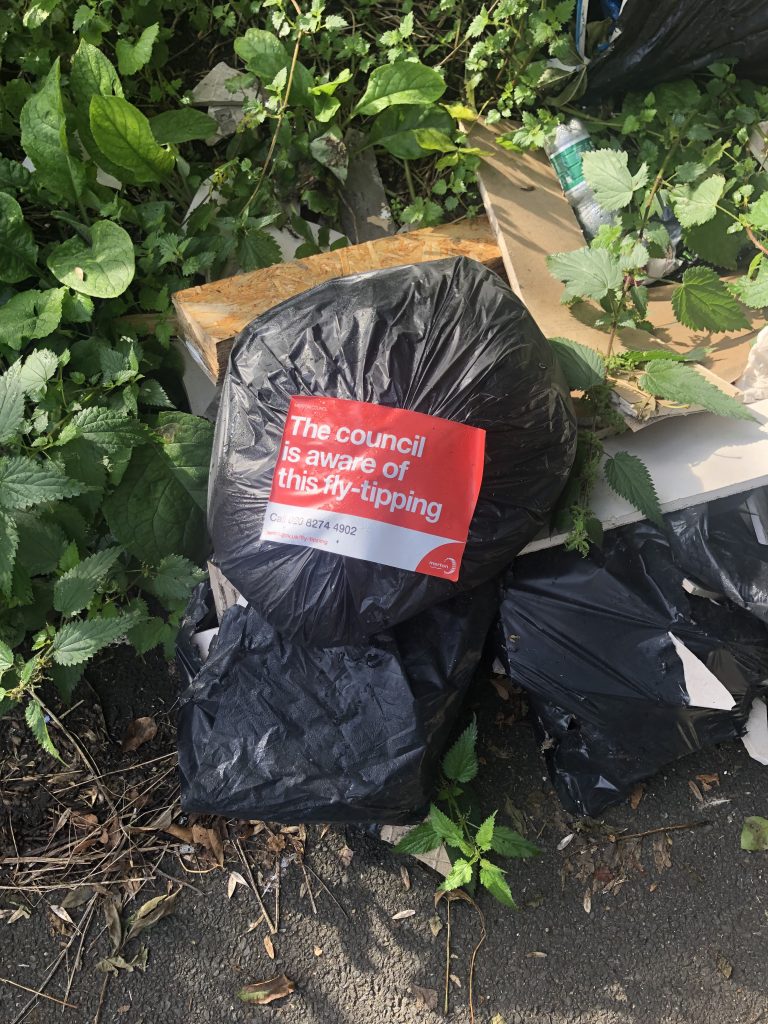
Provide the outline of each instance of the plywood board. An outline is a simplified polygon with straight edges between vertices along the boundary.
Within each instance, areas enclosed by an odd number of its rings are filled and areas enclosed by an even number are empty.
[[[470,130],[469,141],[484,151],[479,177],[481,195],[503,259],[509,282],[547,337],[566,337],[607,354],[610,336],[593,325],[602,310],[589,303],[577,303],[569,308],[560,302],[562,287],[550,274],[545,261],[550,254],[577,250],[586,244],[572,208],[564,196],[552,166],[542,153],[511,153],[497,144],[498,129],[477,121]],[[755,331],[704,337],[677,324],[671,309],[671,286],[650,288],[649,320],[662,328],[653,334],[629,328],[617,332],[612,350],[644,350],[667,347],[667,343],[681,350],[703,343],[716,344],[720,355],[698,370],[729,395],[739,393],[729,384],[741,374]],[[635,428],[647,421],[647,398],[636,389],[619,384],[623,411],[630,426]],[[658,402],[651,418],[685,415],[696,408]],[[711,371],[724,368],[725,378]]]
[[[768,485],[768,399],[749,406],[757,421],[734,420],[704,413],[682,420],[657,422],[641,432],[607,439],[604,443],[608,455],[624,450],[640,457],[648,468],[655,484],[663,512],[670,512]],[[611,490],[601,475],[593,493],[592,508],[606,530],[642,520],[643,515]],[[541,535],[525,548],[523,554],[563,543],[567,534],[559,533],[550,536]]]
[[[504,270],[495,238],[485,217],[399,234],[224,279],[176,293],[173,300],[182,333],[189,345],[195,348],[211,379],[216,381],[225,367],[233,338],[255,317],[283,301],[335,277],[461,255],[470,257],[489,266],[503,274]]]

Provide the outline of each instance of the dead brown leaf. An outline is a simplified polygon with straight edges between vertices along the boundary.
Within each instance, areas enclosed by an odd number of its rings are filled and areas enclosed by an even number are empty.
[[[122,1015],[129,1012],[131,1008],[131,1004],[123,1004],[117,1008],[116,1012]]]
[[[653,844],[653,857],[656,868],[658,872],[671,868],[672,864],[671,853],[672,840],[667,833],[663,833],[654,837]]]
[[[25,905],[18,905],[15,910],[11,912],[7,922],[9,925],[13,924],[22,919],[27,919],[31,916],[30,911]]]
[[[313,954],[317,957],[322,956],[323,952],[323,951],[322,947],[316,945],[314,946],[313,947]]]
[[[125,942],[129,941],[145,930],[153,926],[165,917],[174,912],[176,900],[182,890],[178,889],[174,892],[168,893],[151,899],[141,906],[129,921]]]
[[[70,891],[62,900],[60,905],[66,909],[75,909],[84,904],[96,894],[101,893],[106,894],[107,890],[102,886],[95,884],[78,886]]]
[[[716,965],[720,973],[727,979],[731,978],[733,971],[733,966],[727,958],[720,952],[718,952],[716,958]]]
[[[696,783],[689,779],[688,785],[696,801],[700,804],[704,803],[704,798],[702,793]]]
[[[720,781],[718,773],[703,773],[696,775],[696,780],[700,783],[704,792],[708,792],[715,786],[720,786]]]
[[[443,928],[443,924],[441,919],[437,916],[434,916],[430,918],[428,923],[433,937],[436,937]]]
[[[113,973],[117,974],[120,971],[125,971],[130,974],[135,970],[145,971],[147,966],[147,947],[142,947],[138,953],[130,959],[127,959],[120,954],[116,954],[100,961],[96,966],[96,970],[105,973]]]
[[[461,988],[462,986],[461,981],[458,976],[454,974],[449,974],[450,979],[456,987]]]
[[[236,871],[231,871],[227,883],[227,898],[230,899],[234,893],[237,886],[241,885],[247,888],[248,884],[242,874]]]
[[[639,783],[634,786],[630,796],[630,805],[632,810],[636,811],[643,797],[646,788],[643,783]]]
[[[73,927],[76,927],[74,922],[66,909],[59,905],[52,904],[49,909],[56,917],[65,923]]]
[[[284,974],[280,974],[271,979],[245,986],[238,991],[238,998],[242,1001],[259,1005],[265,1005],[289,995],[295,990],[295,983]]]
[[[201,846],[209,852],[219,867],[224,867],[224,852],[222,840],[218,832],[215,828],[209,828],[195,823],[192,827],[192,839],[195,845]]]
[[[131,753],[137,751],[143,744],[152,740],[157,735],[157,725],[154,718],[150,716],[143,716],[133,720],[128,727],[124,735],[121,747],[122,753]]]
[[[583,908],[586,913],[590,915],[592,908],[592,894],[590,889],[587,889],[584,894],[583,901]]]
[[[509,690],[501,677],[496,677],[492,676],[490,681],[499,697],[504,701],[508,701],[510,698]]]
[[[406,890],[410,890],[411,886],[411,882],[409,873],[407,867],[404,865],[400,865],[400,873],[401,879]]]
[[[531,958],[546,958],[548,953],[540,951],[533,951],[526,954],[526,957]]]
[[[105,898],[103,906],[108,935],[114,953],[121,947],[123,932],[120,910],[121,906],[119,899],[112,895],[110,895]]]
[[[193,838],[192,829],[188,827],[184,827],[176,824],[170,824],[162,830],[185,843],[192,845],[193,843]]]
[[[417,913],[414,909],[406,909],[392,915],[392,920],[397,921],[412,917]]]
[[[438,993],[435,989],[426,988],[413,984],[411,984],[410,989],[416,1003],[420,1006],[427,1010],[436,1011],[438,1007]]]
[[[269,935],[265,935],[263,939],[263,943],[267,954],[270,959],[273,960],[275,959],[275,951],[273,941]]]
[[[338,852],[338,858],[344,868],[348,868],[350,865],[354,856],[353,850],[345,844]]]

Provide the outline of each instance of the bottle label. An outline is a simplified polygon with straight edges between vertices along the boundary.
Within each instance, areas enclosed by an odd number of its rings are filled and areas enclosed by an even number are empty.
[[[582,153],[595,149],[590,138],[583,138],[550,155],[550,160],[563,190],[566,193],[584,182],[582,159]]]

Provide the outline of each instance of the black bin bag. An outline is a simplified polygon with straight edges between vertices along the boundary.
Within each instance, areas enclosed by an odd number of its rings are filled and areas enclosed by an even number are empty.
[[[678,756],[741,736],[753,699],[765,690],[768,679],[768,633],[762,623],[738,607],[690,595],[684,588],[685,573],[674,564],[668,539],[663,532],[646,522],[606,533],[604,551],[594,549],[588,558],[556,548],[520,558],[504,583],[501,616],[510,675],[527,690],[534,719],[547,739],[547,761],[558,795],[569,810],[594,816],[627,796],[636,782],[648,777]],[[704,706],[715,702],[696,688],[673,637],[710,670],[736,702],[732,708]]]
[[[586,100],[590,101],[629,91],[650,92],[657,83],[688,77],[718,61],[738,60],[737,71],[740,77],[763,83],[768,82],[768,4],[757,0],[627,0],[617,25],[621,33],[606,52],[593,60],[589,66]]]
[[[278,306],[253,321],[235,340],[223,384],[211,465],[208,515],[216,563],[259,614],[285,637],[316,646],[355,643],[497,575],[544,525],[567,477],[574,456],[575,422],[568,390],[548,343],[508,284],[485,266],[463,257],[360,274],[327,282]],[[420,412],[486,430],[484,476],[457,582],[310,548],[259,540],[291,396],[299,395],[354,400]]]
[[[178,728],[182,807],[186,811],[283,822],[406,823],[421,820],[432,795],[439,760],[478,662],[499,605],[499,583],[491,581],[424,612],[361,645],[325,649],[302,647],[282,637],[252,608],[237,605],[227,610],[205,663],[193,642],[194,634],[215,624],[208,584],[202,584],[193,595],[177,641],[177,660],[186,688],[182,694]]]

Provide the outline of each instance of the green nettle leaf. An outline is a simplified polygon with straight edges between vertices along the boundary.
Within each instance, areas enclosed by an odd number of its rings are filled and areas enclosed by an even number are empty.
[[[88,660],[100,650],[114,642],[125,634],[141,620],[142,614],[139,610],[109,618],[98,616],[92,616],[87,619],[68,622],[57,632],[52,645],[53,658],[57,664],[65,666],[77,665]]]
[[[103,407],[93,406],[82,410],[76,414],[62,432],[58,440],[58,444],[66,444],[78,437],[89,441],[105,452],[114,453],[149,441],[149,434],[145,425],[139,421],[128,417],[124,413]]]
[[[20,362],[14,365],[19,367],[19,380],[24,393],[34,400],[38,400],[45,391],[47,383],[56,372],[59,364],[59,357],[52,351],[45,349],[36,349],[27,357],[22,366]],[[2,383],[0,378],[0,388]]]
[[[715,174],[706,179],[700,184],[693,188],[686,186],[672,191],[671,196],[674,211],[683,228],[689,228],[703,224],[712,219],[717,212],[717,205],[724,192],[726,181],[723,175]]]
[[[455,847],[460,847],[464,841],[463,833],[459,825],[453,821],[434,804],[430,807],[429,822],[440,839],[449,845]]]
[[[768,264],[762,262],[755,277],[743,276],[731,284],[731,288],[742,302],[753,309],[762,309],[768,306]]]
[[[24,402],[25,392],[21,377],[21,364],[18,362],[13,364],[0,378],[0,444],[8,441],[16,436],[24,420]]]
[[[514,900],[501,868],[489,861],[480,859],[480,884],[487,889],[496,900],[509,907],[516,908],[516,904]]]
[[[200,569],[191,561],[178,554],[170,554],[161,560],[150,580],[148,589],[162,600],[170,602],[187,598],[192,587],[198,583],[204,576]]]
[[[664,522],[659,501],[652,478],[647,468],[640,458],[622,450],[606,460],[604,466],[605,478],[612,489],[636,508],[646,517],[662,527]]]
[[[339,127],[334,125],[327,131],[310,142],[309,148],[312,155],[320,164],[328,169],[342,184],[346,181],[348,169],[348,152]]]
[[[750,816],[745,819],[740,840],[741,849],[751,852],[758,852],[768,850],[768,819],[758,816]]]
[[[471,864],[467,861],[461,858],[457,858],[454,862],[450,872],[439,888],[443,891],[450,891],[471,883],[473,870]]]
[[[750,207],[747,217],[751,226],[761,231],[768,231],[768,192],[764,192]]]
[[[10,647],[2,641],[0,641],[0,677],[1,679],[5,672],[13,666],[14,662],[14,656]]]
[[[61,760],[59,752],[50,737],[42,708],[38,701],[33,698],[25,706],[25,720],[36,740],[42,749],[52,757]]]
[[[25,222],[21,208],[14,198],[4,192],[0,192],[0,282],[11,284],[18,283],[36,273],[37,247],[31,230]]]
[[[98,48],[82,39],[72,59],[70,78],[70,87],[77,104],[85,107],[86,113],[91,99],[94,95],[108,96],[112,95],[123,96],[121,83],[113,64]]]
[[[17,550],[19,543],[19,534],[15,520],[0,508],[0,591],[6,595],[10,595]]]
[[[418,854],[430,852],[440,846],[442,841],[429,820],[411,829],[395,846],[395,851],[406,854]]]
[[[434,152],[449,153],[460,152],[460,147],[457,146],[447,134],[435,128],[419,128],[414,130],[414,139],[419,146],[425,153]]]
[[[707,267],[692,267],[684,273],[681,284],[673,290],[672,297],[673,310],[678,321],[692,329],[719,332],[751,327],[749,322],[737,300],[731,293],[715,271]]]
[[[632,175],[628,168],[628,156],[627,152],[605,149],[584,152],[582,156],[584,175],[587,182],[592,188],[600,206],[607,211],[617,211],[629,205],[635,191],[646,186],[648,179],[648,167],[644,163],[636,174]]]
[[[265,231],[258,229],[249,229],[239,241],[236,252],[237,263],[240,269],[245,272],[274,265],[282,261],[282,253],[276,240]]]
[[[547,259],[547,265],[551,273],[566,285],[562,298],[563,302],[584,298],[603,299],[611,290],[620,290],[623,282],[623,276],[618,258],[604,249],[592,249],[585,247],[576,251],[551,255]]]
[[[195,140],[204,140],[215,134],[217,129],[217,122],[211,117],[202,111],[191,107],[186,107],[176,110],[166,111],[151,118],[149,122],[150,128],[155,139],[159,144],[178,144]]]
[[[159,32],[159,24],[155,23],[144,29],[137,42],[133,44],[124,39],[117,40],[115,51],[117,57],[119,70],[122,75],[131,76],[135,74],[145,66],[151,58],[153,48]]]
[[[48,256],[47,265],[57,279],[77,292],[101,298],[114,298],[122,294],[130,284],[135,274],[134,248],[131,238],[123,228],[111,221],[101,220],[91,226],[91,243],[90,247],[78,234],[55,247]]]
[[[43,520],[34,512],[16,512],[15,517],[18,533],[18,544],[17,557],[27,573],[31,576],[55,571],[67,545],[67,540],[62,530],[49,520]]]
[[[495,829],[495,824],[496,812],[484,820],[478,829],[475,838],[476,845],[481,850],[486,851],[491,848]]]
[[[173,404],[163,387],[156,380],[150,379],[141,382],[139,389],[138,402],[142,405],[157,408],[172,408]]]
[[[743,230],[729,234],[726,229],[734,222],[726,211],[718,210],[715,216],[706,223],[686,230],[684,234],[685,245],[703,259],[717,266],[733,270],[737,268],[737,258],[746,241],[746,234]]]
[[[148,120],[140,110],[121,97],[95,95],[90,99],[89,116],[91,133],[99,149],[108,159],[121,168],[122,178],[132,184],[143,184],[162,181],[174,168],[175,160],[173,153],[161,147],[155,140]]]
[[[476,721],[474,719],[448,751],[443,759],[442,765],[444,774],[449,780],[462,783],[466,783],[475,778],[478,772],[478,765],[476,753],[477,731]]]
[[[33,0],[23,15],[22,22],[25,28],[34,29],[38,28],[46,21],[49,16],[60,4],[62,0]]]
[[[0,507],[7,509],[25,509],[31,506],[78,495],[83,489],[82,484],[69,478],[52,462],[37,462],[34,458],[25,456],[0,458]]]
[[[158,433],[162,443],[147,445],[135,450],[120,483],[104,504],[104,510],[110,529],[119,542],[138,558],[156,564],[170,553],[179,553],[197,562],[206,552],[205,508],[207,489],[207,477],[213,426],[206,421],[179,413],[160,413]]]
[[[55,609],[64,615],[71,616],[86,608],[122,552],[121,547],[112,547],[98,552],[84,559],[61,576],[54,585],[53,605]]]
[[[83,164],[70,153],[60,82],[60,61],[57,57],[41,89],[26,101],[20,115],[21,137],[22,148],[35,166],[37,178],[43,186],[56,195],[70,202],[76,202],[82,194],[85,184],[85,169]]]
[[[401,159],[417,159],[424,156],[425,152],[417,139],[416,132],[420,130],[433,129],[448,137],[453,130],[453,120],[446,110],[438,106],[412,106],[408,107],[389,107],[376,117],[368,136],[368,141],[385,149],[393,155]]]
[[[554,349],[557,360],[563,370],[569,389],[583,391],[604,382],[606,371],[605,361],[602,355],[589,347],[565,338],[550,338],[550,343]]]
[[[66,291],[62,288],[43,291],[31,290],[13,295],[0,309],[0,343],[18,351],[26,341],[46,337],[54,331],[61,321],[63,298]]]
[[[528,841],[518,832],[505,826],[496,825],[490,849],[502,856],[513,858],[529,858],[540,854],[540,849]]]
[[[422,105],[434,103],[442,96],[446,87],[441,73],[418,62],[400,61],[393,64],[379,66],[371,73],[365,93],[353,111],[353,115],[374,115],[391,106]]]
[[[255,75],[263,82],[271,83],[280,71],[289,67],[290,63],[290,56],[281,41],[272,33],[258,29],[252,28],[247,30],[244,36],[236,39],[234,43],[235,51],[245,64],[247,69]]]
[[[684,405],[698,405],[715,414],[745,420],[753,420],[754,416],[747,407],[735,398],[726,394],[699,373],[691,365],[665,360],[656,360],[648,365],[640,381],[641,388],[651,394]]]

